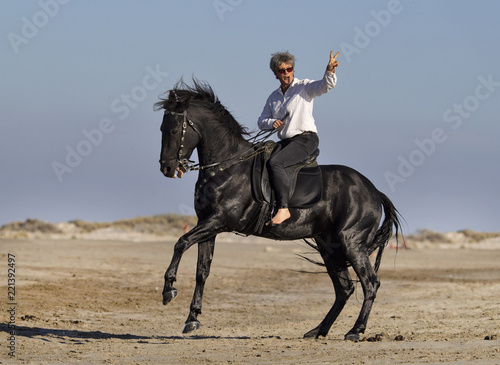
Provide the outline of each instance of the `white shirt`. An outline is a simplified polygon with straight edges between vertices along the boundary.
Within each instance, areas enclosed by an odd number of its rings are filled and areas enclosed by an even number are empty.
[[[258,120],[258,125],[260,129],[271,129],[274,122],[279,119],[284,121],[285,125],[283,130],[278,133],[279,138],[284,139],[289,138],[307,131],[317,132],[315,121],[312,114],[314,98],[327,92],[335,86],[337,79],[335,73],[325,72],[324,77],[320,80],[315,81],[306,79],[302,80],[294,79],[284,95],[281,90],[281,87],[274,91],[268,98],[261,114]]]

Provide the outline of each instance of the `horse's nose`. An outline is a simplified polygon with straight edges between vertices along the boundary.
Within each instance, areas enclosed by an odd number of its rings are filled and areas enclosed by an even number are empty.
[[[167,162],[165,161],[160,160],[160,170],[163,174],[164,176],[168,177],[172,177],[173,173],[173,171],[172,167],[165,163]]]
[[[163,164],[162,164],[160,169],[162,173],[166,176],[167,176],[167,174],[171,171],[171,167],[170,166],[166,166]]]

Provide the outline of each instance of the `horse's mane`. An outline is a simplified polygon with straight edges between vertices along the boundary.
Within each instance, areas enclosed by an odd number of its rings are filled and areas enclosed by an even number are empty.
[[[160,98],[160,101],[155,104],[154,110],[159,110],[163,109],[170,110],[175,110],[178,104],[187,103],[192,106],[199,106],[209,111],[213,116],[212,120],[218,124],[212,127],[220,127],[225,128],[226,134],[237,138],[239,140],[244,138],[243,136],[249,135],[247,128],[242,126],[221,103],[209,84],[193,78],[193,85],[191,86],[185,83],[182,78],[167,92],[168,98]]]

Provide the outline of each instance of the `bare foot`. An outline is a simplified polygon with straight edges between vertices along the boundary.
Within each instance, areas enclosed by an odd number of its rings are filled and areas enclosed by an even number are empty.
[[[283,208],[279,209],[274,217],[273,216],[272,223],[277,225],[282,223],[291,217],[291,215],[288,209],[289,208]]]

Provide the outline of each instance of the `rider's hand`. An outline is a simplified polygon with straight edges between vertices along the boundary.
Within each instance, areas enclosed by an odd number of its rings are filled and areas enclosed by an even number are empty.
[[[336,59],[340,52],[337,52],[334,57],[333,55],[333,51],[331,51],[330,56],[330,60],[327,66],[327,71],[330,72],[334,73],[336,68],[339,64],[339,63]]]
[[[279,120],[276,120],[273,124],[273,128],[275,129],[279,128],[279,127],[284,125],[284,122],[283,121],[278,119]]]

